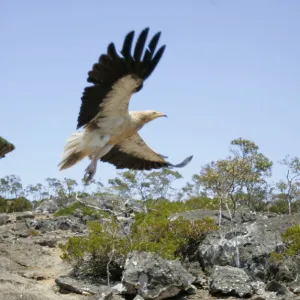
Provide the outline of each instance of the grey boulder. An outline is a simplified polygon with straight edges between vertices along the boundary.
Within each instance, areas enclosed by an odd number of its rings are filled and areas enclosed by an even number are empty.
[[[254,291],[252,285],[251,278],[247,275],[243,269],[227,266],[215,266],[212,273],[211,277],[211,281],[209,289],[212,294],[234,295],[240,297],[244,297],[251,296]]]
[[[195,279],[181,264],[180,262],[175,260],[173,261],[166,260],[162,258],[157,254],[152,252],[144,252],[134,251],[128,254],[123,273],[122,283],[128,292],[139,295],[145,299],[152,299],[159,300],[175,296],[180,292],[190,288]]]

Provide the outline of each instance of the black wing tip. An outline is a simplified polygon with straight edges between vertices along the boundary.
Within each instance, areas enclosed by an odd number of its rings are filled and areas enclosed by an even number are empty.
[[[157,49],[157,46],[161,35],[161,31],[156,32],[151,38],[147,45],[146,40],[150,30],[149,26],[143,29],[139,34],[136,42],[134,44],[133,39],[136,32],[133,30],[126,34],[121,52],[121,53],[125,60],[129,63],[128,68],[128,72],[136,72],[136,75],[142,79],[145,80],[149,77],[156,67],[160,60],[165,50],[166,45],[162,45],[161,47]]]
[[[192,155],[188,157],[181,162],[181,163],[173,165],[174,164],[169,163],[169,165],[172,169],[172,167],[176,168],[180,168],[184,167],[190,163],[193,158],[193,155]]]

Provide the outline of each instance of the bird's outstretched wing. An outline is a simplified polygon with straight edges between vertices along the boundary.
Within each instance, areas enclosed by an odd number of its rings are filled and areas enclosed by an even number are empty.
[[[157,169],[167,167],[173,167],[177,168],[185,166],[192,160],[193,156],[190,156],[180,163],[175,165],[165,160],[164,156],[160,155],[149,147],[140,136],[138,133],[128,139],[116,145],[104,156],[99,160],[113,164],[117,169],[123,169],[125,168],[137,170],[146,170]]]
[[[165,50],[165,44],[156,51],[161,33],[159,32],[154,35],[144,51],[149,28],[145,28],[140,34],[137,39],[134,49],[132,54],[134,31],[128,32],[124,40],[120,56],[117,52],[114,43],[110,43],[107,49],[107,53],[100,56],[98,61],[88,73],[88,81],[94,85],[85,88],[81,100],[81,106],[77,122],[77,129],[87,124],[93,120],[109,116],[117,116],[127,113],[129,100],[132,94],[142,89],[143,83],[151,74],[160,60]]]

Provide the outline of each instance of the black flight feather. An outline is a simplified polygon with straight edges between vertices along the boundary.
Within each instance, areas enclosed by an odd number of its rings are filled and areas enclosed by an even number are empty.
[[[181,168],[185,166],[192,160],[193,156],[190,156],[180,163],[174,165],[167,161],[163,162],[155,161],[144,159],[138,157],[133,154],[127,153],[123,151],[116,145],[104,156],[100,159],[102,162],[106,162],[114,165],[118,169],[124,169],[145,170],[158,169],[167,167],[170,168]]]
[[[161,33],[159,32],[152,37],[147,46],[146,42],[150,28],[145,28],[139,35],[135,44],[133,46],[134,31],[130,31],[125,37],[120,54],[118,54],[114,43],[110,43],[107,48],[107,53],[100,55],[97,63],[93,65],[92,69],[88,73],[87,81],[93,85],[85,88],[81,100],[81,105],[79,115],[77,121],[77,129],[87,124],[98,114],[100,109],[99,105],[103,102],[107,94],[111,91],[114,84],[123,77],[131,74],[142,81],[141,85],[134,91],[137,92],[141,90],[143,86],[143,82],[149,77],[159,62],[165,50],[165,46],[161,46],[157,51],[157,47]]]

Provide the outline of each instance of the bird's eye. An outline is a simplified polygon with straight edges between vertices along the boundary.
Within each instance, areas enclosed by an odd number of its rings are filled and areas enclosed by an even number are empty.
[[[154,115],[156,115],[156,112],[151,113]]]

